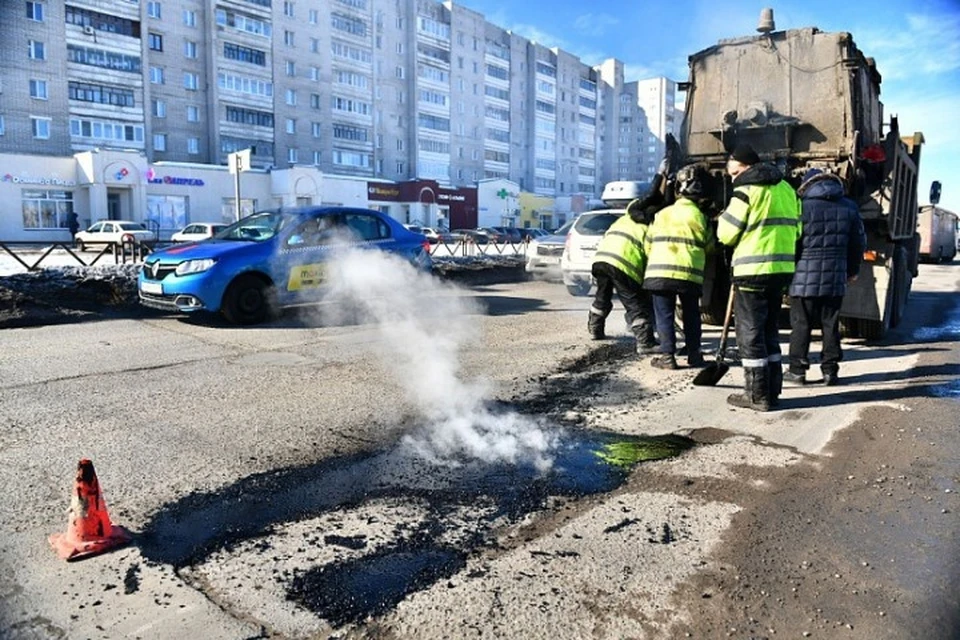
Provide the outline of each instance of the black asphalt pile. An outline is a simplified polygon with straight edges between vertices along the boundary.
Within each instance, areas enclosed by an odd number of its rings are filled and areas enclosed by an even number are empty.
[[[65,266],[0,277],[0,329],[54,324],[106,317],[127,316],[154,313],[139,305],[137,290],[138,264],[85,266]],[[435,259],[434,272],[440,279],[468,286],[522,281],[525,276],[523,256],[510,255]]]
[[[0,278],[0,328],[32,326],[75,321],[105,314],[131,312],[138,308],[136,284],[138,266],[132,264],[85,267],[60,267],[13,275]]]

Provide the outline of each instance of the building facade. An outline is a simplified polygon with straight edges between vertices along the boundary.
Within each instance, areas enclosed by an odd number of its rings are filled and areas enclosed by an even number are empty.
[[[390,181],[430,180],[455,188],[473,186],[482,180],[505,179],[538,196],[594,198],[609,180],[646,179],[655,167],[651,146],[662,151],[662,133],[670,125],[673,83],[658,80],[663,107],[657,112],[638,83],[624,84],[622,62],[611,59],[593,68],[566,51],[537,44],[487,21],[483,15],[452,3],[427,0],[112,0],[11,0],[0,3],[0,22],[8,35],[0,44],[6,63],[0,71],[0,153],[52,156],[72,163],[75,155],[97,150],[123,150],[142,154],[147,164],[170,162],[222,166],[231,152],[251,148],[253,167],[270,171],[306,167],[331,175]],[[633,122],[625,144],[620,113],[624,92],[630,93]],[[115,197],[91,203],[94,219],[114,216]]]

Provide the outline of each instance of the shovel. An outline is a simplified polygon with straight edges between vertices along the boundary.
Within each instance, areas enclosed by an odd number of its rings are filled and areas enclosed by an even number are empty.
[[[724,362],[727,339],[733,310],[735,291],[735,287],[731,284],[719,346],[715,363],[708,365],[697,374],[693,381],[693,385],[698,386],[715,386],[720,380],[729,370],[729,365]]]

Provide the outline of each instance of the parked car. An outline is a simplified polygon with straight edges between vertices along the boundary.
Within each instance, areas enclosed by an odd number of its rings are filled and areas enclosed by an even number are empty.
[[[458,229],[451,232],[453,235],[463,241],[473,242],[475,244],[488,244],[491,240],[488,234],[483,229]]]
[[[138,222],[119,220],[98,221],[87,229],[76,233],[74,238],[77,249],[83,251],[90,245],[122,244],[126,236],[131,236],[136,242],[151,244],[157,241],[157,235]]]
[[[518,230],[521,236],[522,241],[531,241],[551,235],[551,233],[544,229],[538,228],[520,228]]]
[[[572,220],[551,235],[544,235],[531,239],[527,246],[525,270],[529,273],[547,279],[562,280],[562,275],[560,267],[561,259],[569,230],[574,225]]]
[[[171,242],[177,243],[188,242],[195,242],[207,239],[222,231],[228,227],[228,224],[217,223],[202,222],[198,223],[191,223],[171,236]]]
[[[410,232],[397,221],[378,211],[341,207],[307,207],[258,212],[231,225],[209,241],[170,247],[147,256],[138,278],[139,297],[143,305],[165,310],[190,313],[199,311],[220,312],[231,322],[239,324],[256,324],[269,318],[279,306],[317,301],[323,292],[325,267],[334,252],[345,247],[389,252],[403,257],[419,268],[429,270],[432,265],[428,245],[422,235]]]
[[[562,254],[560,266],[563,281],[571,295],[580,296],[588,296],[593,285],[592,272],[592,265],[599,241],[610,226],[624,213],[624,209],[604,209],[583,213],[575,219],[566,237],[565,248]]]
[[[514,243],[521,243],[523,240],[520,230],[514,227],[496,226],[490,228],[499,234],[502,239],[497,242]]]

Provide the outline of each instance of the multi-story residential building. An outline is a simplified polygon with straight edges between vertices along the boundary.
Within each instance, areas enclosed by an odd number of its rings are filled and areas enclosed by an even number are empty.
[[[650,178],[666,131],[673,130],[673,83],[665,78],[624,84],[622,63],[613,59],[593,68],[569,52],[535,43],[488,22],[483,15],[456,4],[431,0],[144,0],[10,0],[0,4],[0,22],[8,35],[0,44],[6,63],[0,73],[0,152],[66,156],[99,147],[142,151],[149,160],[225,165],[229,153],[252,147],[254,167],[314,166],[327,173],[396,181],[428,179],[458,187],[486,179],[505,178],[540,196],[596,195],[607,180]]]

